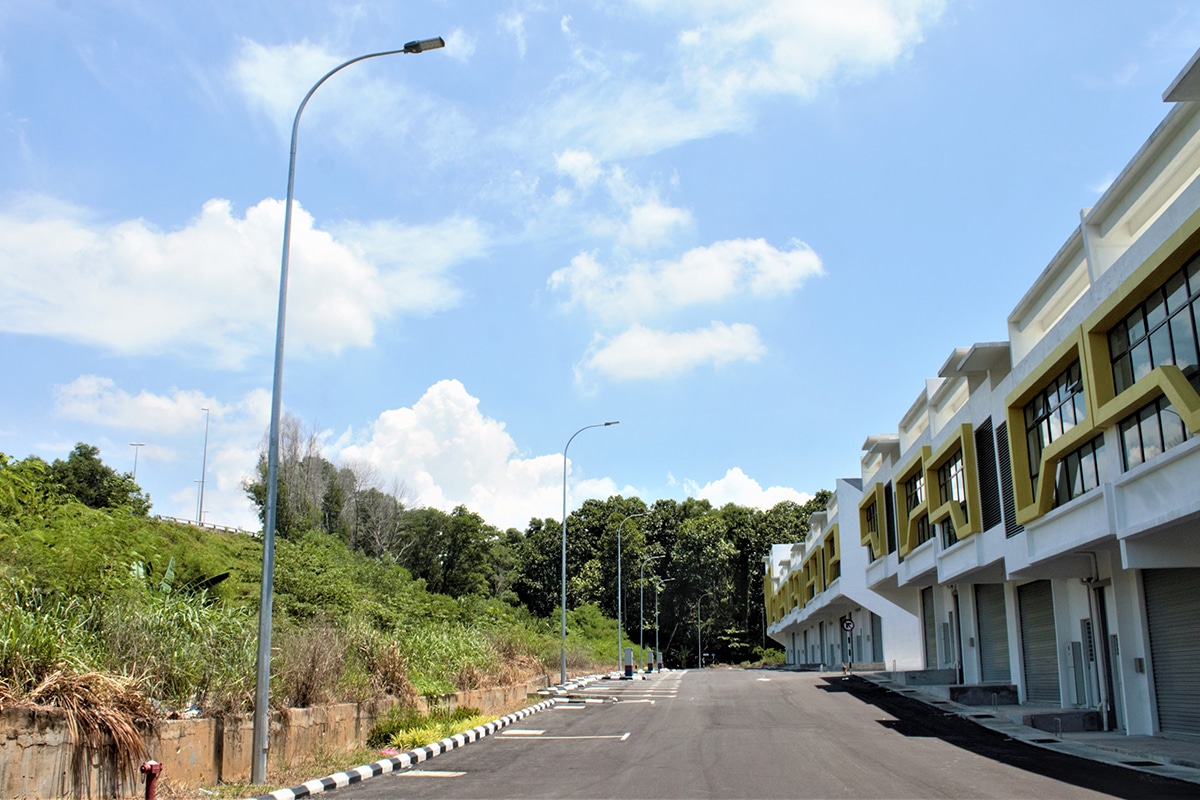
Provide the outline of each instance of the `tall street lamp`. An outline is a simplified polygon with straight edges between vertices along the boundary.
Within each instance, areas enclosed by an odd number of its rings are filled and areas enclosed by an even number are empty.
[[[564,448],[563,465],[563,487],[561,553],[561,608],[560,685],[565,684],[567,679],[566,666],[566,601],[567,527],[566,498],[567,492],[567,454],[571,441],[580,433],[590,428],[605,427],[619,424],[619,420],[585,426],[574,433],[568,440]]]
[[[641,662],[645,663],[644,652],[644,568],[647,563],[663,558],[663,554],[653,556],[645,556],[641,562],[639,574],[639,646]]]
[[[656,631],[655,640],[655,646],[656,658],[661,657],[661,649],[659,639],[659,594],[668,582],[672,582],[674,578],[656,580],[655,587],[655,627]]]
[[[624,523],[630,519],[648,515],[649,511],[640,513],[628,515],[622,519],[618,527],[617,556],[617,618],[618,624],[617,628],[618,650],[618,671],[621,671],[623,663],[622,650],[623,617],[622,610],[622,530]]]
[[[138,455],[140,448],[145,446],[145,443],[138,442],[134,442],[129,445],[135,449],[135,458],[132,476],[133,480],[136,481]]]
[[[206,421],[202,462],[202,472],[200,481],[197,517],[197,522],[203,527],[203,507],[204,491],[206,480],[206,466],[207,446],[209,427],[210,409],[205,406],[200,409],[206,412]]]
[[[360,61],[395,54],[416,54],[445,46],[444,39],[436,38],[409,42],[399,49],[371,53],[354,58],[335,67],[318,80],[303,98],[296,113],[292,128],[283,235],[272,398],[268,444],[268,466],[266,508],[264,531],[263,575],[261,585],[256,680],[252,742],[251,782],[257,784],[265,783],[268,719],[270,652],[276,511],[286,305],[295,168],[299,122],[306,104],[318,88],[330,77],[344,68]]]

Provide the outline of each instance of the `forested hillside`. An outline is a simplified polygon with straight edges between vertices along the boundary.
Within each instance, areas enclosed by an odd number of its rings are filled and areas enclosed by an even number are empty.
[[[385,692],[403,697],[509,682],[558,671],[561,520],[533,519],[524,530],[499,530],[463,506],[448,512],[415,506],[400,488],[387,491],[313,453],[291,447],[282,458],[275,580],[272,702],[300,706],[339,699],[365,699]],[[148,501],[131,477],[101,464],[96,448],[81,443],[66,461],[16,460],[0,453],[0,587],[0,702],[54,703],[66,685],[83,680],[156,713],[248,708],[253,692],[256,620],[262,553],[261,538],[152,519]],[[703,500],[645,502],[620,496],[587,501],[568,516],[568,651],[573,670],[616,666],[617,540],[620,536],[625,641],[655,643],[654,604],[658,593],[660,642],[670,664],[694,665],[697,629],[707,651],[734,663],[763,657],[762,557],[772,543],[804,538],[809,513],[825,504],[826,492],[805,506],[784,502],[767,512],[731,505],[716,509]],[[262,498],[262,484],[251,484],[247,494]]]

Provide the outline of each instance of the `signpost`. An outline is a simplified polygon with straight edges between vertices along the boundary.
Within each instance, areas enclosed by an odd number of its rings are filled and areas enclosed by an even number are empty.
[[[846,648],[846,656],[847,672],[852,671],[853,665],[852,642],[852,633],[856,625],[851,617],[847,617],[842,620],[841,627],[847,633]]]

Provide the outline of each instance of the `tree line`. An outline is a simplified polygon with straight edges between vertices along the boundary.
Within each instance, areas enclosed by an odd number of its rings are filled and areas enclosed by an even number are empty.
[[[567,608],[590,604],[612,619],[617,616],[618,536],[620,552],[622,626],[631,640],[652,647],[657,638],[669,661],[679,665],[696,664],[697,637],[703,651],[722,661],[745,662],[772,645],[766,640],[763,601],[763,560],[773,544],[804,540],[810,515],[825,508],[831,493],[823,489],[804,505],[786,500],[765,511],[729,503],[718,508],[702,499],[644,501],[620,496],[588,500],[567,515]],[[532,518],[525,528],[501,530],[461,504],[449,512],[418,506],[403,484],[381,487],[373,471],[356,464],[335,465],[322,456],[319,433],[287,415],[281,427],[275,535],[286,540],[316,529],[341,540],[349,549],[401,566],[433,592],[458,597],[473,595],[499,599],[551,621],[561,603],[562,521],[551,518]],[[265,519],[266,456],[260,457],[257,478],[244,488]],[[657,631],[654,616],[656,593],[658,609]]]

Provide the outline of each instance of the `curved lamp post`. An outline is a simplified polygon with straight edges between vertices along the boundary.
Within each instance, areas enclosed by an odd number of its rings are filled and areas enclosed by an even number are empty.
[[[658,579],[655,584],[655,626],[656,630],[655,643],[656,661],[661,658],[661,650],[659,638],[659,594],[664,589],[666,584],[674,581],[674,578]]]
[[[646,556],[641,561],[639,573],[639,644],[641,663],[645,663],[644,652],[644,568],[647,563],[663,558],[663,554],[662,555]]]
[[[696,599],[697,607],[697,644],[698,668],[703,669],[701,637],[701,627],[702,623],[700,614],[701,612],[701,600],[707,597],[713,596],[713,591],[708,591]]]
[[[561,548],[561,610],[560,685],[565,684],[567,679],[566,674],[566,571],[567,553],[566,549],[567,535],[567,518],[566,505],[567,483],[567,452],[571,442],[577,435],[585,430],[598,427],[605,427],[619,424],[619,420],[585,426],[574,433],[568,440],[564,448],[563,463],[563,498]]]
[[[628,515],[622,519],[618,527],[617,558],[617,610],[618,668],[619,673],[623,669],[622,636],[623,630],[622,597],[622,530],[624,523],[630,519],[649,515],[649,511],[640,513]]]
[[[329,78],[346,67],[363,60],[395,54],[415,54],[445,46],[444,39],[436,38],[409,42],[399,49],[371,53],[348,60],[329,71],[314,84],[300,103],[293,122],[284,221],[272,399],[268,445],[267,493],[264,532],[263,574],[261,586],[252,746],[251,783],[258,784],[265,782],[268,720],[270,655],[275,535],[284,341],[294,181],[299,121],[306,104],[318,88]]]

